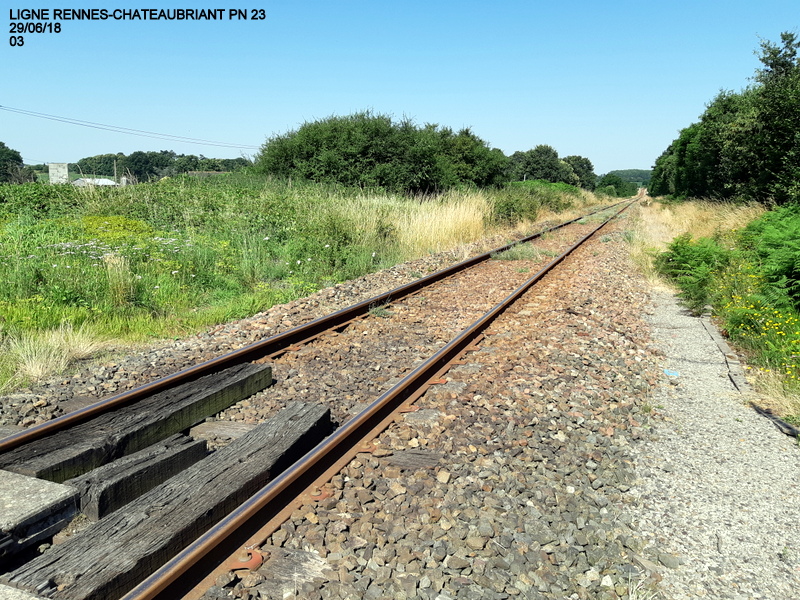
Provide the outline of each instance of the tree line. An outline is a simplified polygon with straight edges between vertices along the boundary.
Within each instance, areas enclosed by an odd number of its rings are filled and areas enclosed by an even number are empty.
[[[245,158],[226,159],[208,158],[202,156],[178,154],[172,151],[163,150],[158,152],[152,151],[136,151],[126,156],[122,153],[97,155],[80,159],[77,163],[68,165],[71,171],[105,177],[126,176],[140,182],[167,176],[173,176],[192,171],[212,171],[219,172],[234,171],[253,164]]]
[[[762,66],[756,71],[753,84],[740,92],[722,91],[708,105],[699,121],[684,129],[656,161],[649,186],[650,194],[719,199],[749,198],[764,202],[783,204],[800,198],[800,58],[798,52],[800,41],[794,33],[783,32],[779,44],[763,40],[757,53]]]
[[[228,172],[252,165],[252,162],[244,158],[226,159],[209,158],[202,156],[178,154],[172,151],[136,151],[128,155],[122,153],[97,155],[80,159],[77,163],[69,163],[68,168],[71,173],[78,173],[83,175],[105,177],[124,176],[133,181],[142,182],[167,176],[173,176],[192,171]],[[25,165],[19,152],[8,147],[0,141],[0,183],[20,183],[36,181],[38,173],[48,173],[47,164]]]
[[[256,172],[283,179],[341,185],[414,195],[436,193],[458,186],[495,187],[518,181],[539,181],[568,184],[575,187],[619,197],[633,195],[649,171],[614,171],[598,178],[589,158],[575,155],[560,157],[554,148],[544,144],[506,156],[500,149],[492,148],[468,127],[458,131],[434,124],[417,125],[407,117],[397,122],[388,116],[365,111],[345,116],[333,116],[304,124],[297,129],[268,139],[252,162],[246,159],[218,159],[176,153],[171,151],[104,154],[87,157],[69,165],[71,172],[104,177],[125,176],[136,183],[193,171],[232,171],[252,166]],[[20,182],[35,179],[35,171],[47,172],[47,165],[24,167],[27,178],[19,176],[23,165],[19,153],[1,145],[0,150],[0,181]],[[9,169],[4,168],[4,149],[9,161]],[[17,175],[16,179],[3,176],[12,172]]]

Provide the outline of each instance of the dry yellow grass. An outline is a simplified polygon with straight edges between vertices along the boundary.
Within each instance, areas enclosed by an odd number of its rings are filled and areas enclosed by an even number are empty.
[[[378,236],[388,225],[399,246],[403,260],[413,259],[432,252],[451,251],[462,255],[465,248],[489,236],[498,235],[518,237],[536,230],[544,221],[561,221],[580,216],[591,206],[607,203],[607,199],[600,199],[588,192],[584,192],[579,200],[570,197],[574,207],[565,212],[558,213],[546,210],[542,210],[535,221],[523,221],[507,229],[492,228],[490,224],[493,210],[493,201],[489,193],[477,191],[453,191],[434,198],[422,198],[416,202],[410,202],[406,199],[364,196],[356,198],[344,199],[337,209],[345,215],[349,222],[355,223],[360,234],[366,238]]]
[[[723,235],[740,228],[758,217],[766,211],[761,205],[754,203],[742,205],[721,202],[693,201],[668,205],[653,201],[643,205],[639,204],[639,209],[643,238],[657,249],[663,249],[674,238],[688,232],[693,238]]]
[[[800,394],[785,385],[785,378],[779,373],[774,371],[758,370],[754,368],[748,370],[748,379],[758,393],[758,397],[753,400],[759,407],[770,410],[776,415],[782,417],[791,416],[795,418],[800,417]]]
[[[718,236],[724,238],[732,232],[744,226],[764,213],[766,209],[755,203],[740,205],[722,202],[692,201],[676,204],[662,204],[656,200],[648,199],[632,209],[633,226],[630,239],[630,253],[634,261],[651,284],[656,285],[667,285],[657,275],[653,267],[653,258],[657,253],[665,250],[667,246],[675,237],[688,233],[694,238]]]
[[[109,347],[109,343],[85,327],[74,328],[69,324],[62,324],[58,329],[41,332],[27,332],[8,336],[4,343],[3,357],[14,373],[8,385],[28,380],[38,380],[51,375],[62,373],[75,361],[88,358]]]
[[[487,234],[487,223],[491,210],[491,203],[488,197],[480,192],[451,192],[434,201],[415,203],[408,203],[394,215],[393,223],[396,229],[399,244],[406,258],[416,257],[431,252],[438,252],[455,248],[461,245],[476,241]]]

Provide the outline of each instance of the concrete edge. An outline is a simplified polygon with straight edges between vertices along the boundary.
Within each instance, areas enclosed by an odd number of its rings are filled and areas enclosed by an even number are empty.
[[[702,315],[701,322],[724,356],[728,369],[729,378],[736,389],[742,393],[752,393],[753,389],[747,380],[743,369],[737,355],[720,333],[708,315]],[[800,430],[776,416],[769,410],[761,407],[751,400],[750,403],[756,412],[768,419],[783,433],[792,437],[800,437]]]

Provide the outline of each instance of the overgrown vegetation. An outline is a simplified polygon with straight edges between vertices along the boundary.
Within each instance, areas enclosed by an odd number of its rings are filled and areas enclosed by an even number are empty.
[[[45,332],[66,329],[100,339],[136,340],[183,335],[213,324],[251,315],[270,306],[304,296],[324,286],[430,252],[446,250],[480,239],[493,229],[535,220],[542,211],[583,205],[593,199],[577,189],[540,182],[489,190],[455,190],[422,199],[338,186],[283,181],[244,171],[201,179],[181,177],[120,188],[53,186],[31,183],[0,186],[0,333],[0,387],[32,352],[15,349],[52,347]],[[43,362],[61,364],[50,357]]]
[[[541,209],[544,205],[554,211],[562,211],[582,198],[582,192],[574,186],[562,183],[552,183],[542,180],[513,181],[494,192],[494,217],[504,224],[513,226],[520,222],[535,220]]]
[[[800,41],[795,33],[781,33],[781,44],[762,41],[759,56],[762,66],[755,75],[753,85],[739,93],[723,90],[708,106],[698,122],[681,131],[679,136],[656,161],[649,187],[651,195],[720,199],[745,198],[749,200],[769,201],[781,204],[800,200],[800,58],[798,52]]]
[[[774,395],[776,388],[775,376],[780,377],[783,399],[777,406],[783,417],[800,422],[800,206],[793,204],[765,213],[742,227],[718,230],[710,236],[693,238],[688,232],[677,237],[655,259],[656,268],[679,287],[681,296],[692,311],[700,312],[706,304],[711,304],[716,315],[732,340],[749,353],[750,359],[767,379]]]

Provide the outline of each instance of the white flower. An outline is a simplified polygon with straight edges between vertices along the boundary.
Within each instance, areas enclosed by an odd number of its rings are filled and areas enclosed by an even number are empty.
[[[160,289],[160,286],[154,286],[154,289]]]
[[[297,260],[297,264],[300,265],[302,261],[301,260]]]
[[[171,271],[172,276],[173,275],[178,273],[180,271],[176,270],[172,270],[174,271]]]
[[[53,264],[52,266],[53,268],[57,268],[58,265],[57,264]]]
[[[309,262],[313,259],[310,258],[305,259],[308,261],[306,262]]]
[[[264,241],[268,241],[270,238],[269,236],[265,236],[263,239]]]
[[[376,252],[373,252],[372,255],[373,259],[376,255]]]
[[[330,248],[330,244],[327,244],[323,247],[327,248]]]

